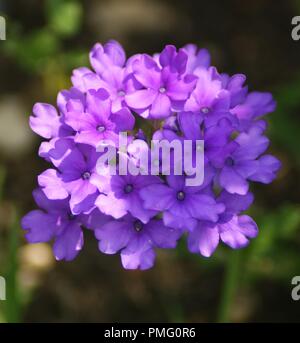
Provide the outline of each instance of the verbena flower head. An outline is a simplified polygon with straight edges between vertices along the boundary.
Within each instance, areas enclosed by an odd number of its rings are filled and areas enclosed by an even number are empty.
[[[252,182],[271,183],[275,178],[281,164],[275,157],[265,153],[270,143],[265,133],[267,125],[264,116],[275,109],[275,103],[270,93],[248,92],[245,75],[239,74],[231,76],[217,71],[211,64],[210,53],[191,44],[178,49],[168,44],[161,53],[153,55],[139,54],[127,58],[122,46],[113,40],[103,45],[96,43],[90,54],[91,68],[83,67],[73,70],[71,89],[60,91],[57,98],[57,110],[53,105],[40,103],[35,104],[29,123],[32,130],[43,138],[38,155],[50,163],[50,167],[38,176],[38,189],[33,193],[38,209],[30,212],[22,218],[22,226],[26,233],[27,240],[32,243],[54,241],[53,249],[56,259],[73,260],[83,247],[85,229],[93,230],[98,241],[100,252],[107,254],[120,253],[123,267],[127,269],[148,269],[154,265],[155,250],[175,248],[178,240],[187,236],[188,251],[210,257],[221,242],[234,249],[245,247],[259,232],[253,219],[244,213],[255,199],[250,190]],[[181,150],[170,149],[169,168],[164,165],[166,158],[161,152],[156,158],[157,166],[154,175],[141,168],[142,158],[147,160],[142,166],[152,166],[148,159],[152,156],[152,141],[172,143],[177,142]],[[181,162],[191,158],[192,164],[196,161],[198,148],[204,150],[202,167],[204,175],[202,184],[190,185],[186,182],[193,177],[193,173],[181,166]],[[120,145],[120,134],[126,132],[128,139],[125,147]],[[183,149],[186,141],[191,142],[189,154]],[[106,156],[110,156],[105,165],[99,166],[99,161]],[[121,165],[124,160],[128,163],[123,174]],[[115,156],[110,155],[112,145],[115,150]],[[107,173],[113,166],[117,173]],[[203,141],[205,146],[199,146],[199,141]],[[138,173],[129,171],[140,168]]]

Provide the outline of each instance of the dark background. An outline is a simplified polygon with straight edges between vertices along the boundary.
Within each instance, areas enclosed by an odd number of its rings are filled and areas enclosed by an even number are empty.
[[[261,0],[244,1],[114,0],[65,1],[59,0],[0,0],[0,12],[7,20],[7,41],[0,41],[0,274],[7,277],[7,301],[0,301],[0,322],[101,322],[105,321],[128,322],[162,321],[166,322],[251,321],[300,322],[300,302],[291,299],[291,279],[300,273],[300,200],[299,174],[300,164],[299,144],[300,112],[300,42],[291,39],[292,17],[300,14],[300,0],[281,1]],[[252,188],[257,199],[249,212],[259,225],[260,235],[244,251],[232,252],[228,247],[221,247],[210,260],[188,253],[183,241],[177,250],[159,252],[156,265],[152,270],[144,272],[123,270],[118,256],[109,256],[98,253],[97,243],[91,234],[87,234],[84,250],[74,262],[54,262],[49,244],[29,245],[25,242],[19,224],[21,216],[35,207],[30,193],[36,185],[36,177],[48,165],[36,156],[40,140],[28,128],[28,119],[34,102],[55,103],[57,93],[60,89],[70,87],[70,77],[72,69],[79,66],[88,66],[88,50],[98,41],[103,43],[109,39],[116,39],[123,45],[128,55],[139,52],[153,53],[161,50],[165,44],[173,44],[179,47],[189,42],[210,49],[213,64],[223,73],[245,73],[250,90],[271,91],[278,104],[276,112],[270,115],[268,134],[271,138],[270,151],[282,160],[283,166],[276,181],[270,185],[259,185]]]

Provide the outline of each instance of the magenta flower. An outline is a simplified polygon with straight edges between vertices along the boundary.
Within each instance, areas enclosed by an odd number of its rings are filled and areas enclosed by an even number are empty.
[[[126,95],[125,98],[127,105],[138,112],[142,117],[155,119],[167,117],[188,99],[189,94],[193,89],[195,85],[196,77],[192,75],[182,75],[185,71],[187,60],[187,54],[182,50],[176,53],[176,48],[172,46],[167,46],[162,52],[159,57],[159,64],[151,57],[145,54],[135,61],[132,66],[134,78],[141,84],[140,88],[130,94]]]
[[[125,107],[121,109],[116,113],[112,113],[111,104],[111,100],[109,99],[109,94],[103,89],[99,89],[98,91],[90,90],[87,92],[85,112],[79,113],[76,111],[70,111],[65,114],[65,121],[76,133],[74,139],[76,143],[90,144],[97,147],[102,140],[109,140],[118,144],[118,133],[133,129],[135,120],[130,111]]]

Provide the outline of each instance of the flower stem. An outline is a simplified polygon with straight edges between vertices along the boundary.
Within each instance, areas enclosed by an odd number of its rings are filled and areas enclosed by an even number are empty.
[[[237,250],[231,250],[230,253],[225,272],[225,276],[224,283],[222,290],[221,299],[218,314],[218,322],[222,323],[223,322],[230,322],[230,316],[237,288],[240,275],[241,255],[241,251]]]

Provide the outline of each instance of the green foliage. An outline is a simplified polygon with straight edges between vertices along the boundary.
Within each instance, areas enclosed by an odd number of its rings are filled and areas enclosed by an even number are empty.
[[[82,20],[82,14],[83,12],[82,7],[79,1],[72,0],[68,1],[56,0],[48,0],[46,4],[46,12],[48,20],[49,26],[56,34],[62,37],[69,37],[75,35],[79,31]]]

